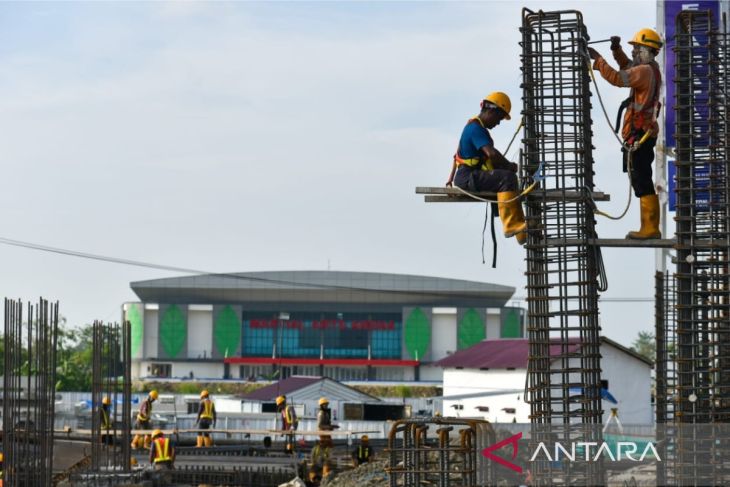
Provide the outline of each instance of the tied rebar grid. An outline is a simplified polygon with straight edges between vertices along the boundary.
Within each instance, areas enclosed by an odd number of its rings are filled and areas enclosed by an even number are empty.
[[[675,409],[677,395],[676,358],[676,281],[674,273],[656,272],[655,277],[655,321],[656,355],[655,367],[656,375],[656,443],[661,462],[657,462],[657,477],[656,486],[676,485],[672,466],[676,461],[676,449],[675,440],[677,432],[674,422],[676,420]]]
[[[593,167],[589,77],[585,45],[588,38],[581,13],[576,11],[534,12],[524,8],[522,26],[523,114],[525,126],[523,144],[523,176],[530,176],[544,163],[546,177],[541,188],[564,196],[560,199],[547,201],[544,191],[527,198],[527,219],[533,225],[538,224],[541,232],[530,232],[527,244],[527,273],[529,358],[528,389],[533,429],[531,439],[533,448],[540,442],[601,441],[600,428],[590,427],[602,421],[598,307],[599,249],[588,245],[587,239],[595,237],[595,219],[589,202],[593,184]],[[535,461],[532,466],[536,485],[599,485],[605,482],[601,461],[562,462]],[[569,198],[568,192],[582,196]]]
[[[92,327],[93,341],[92,366],[92,429],[91,470],[95,471],[111,469],[124,472],[130,472],[131,400],[131,335],[129,322],[108,324],[95,320]],[[107,414],[112,425],[110,429],[103,428],[102,419],[102,402],[105,397],[111,401]]]
[[[730,190],[728,174],[728,40],[725,18],[719,31],[710,11],[683,11],[676,18],[676,97],[675,110],[677,222],[677,382],[678,402],[676,416],[679,423],[718,425],[717,434],[697,436],[681,433],[677,439],[677,460],[674,473],[679,484],[722,485],[730,482],[730,469],[727,460],[730,449],[726,435],[720,434],[720,424],[730,422],[730,369],[729,284],[728,268],[730,229]]]
[[[4,340],[3,440],[3,486],[40,486],[51,485],[53,462],[54,414],[56,371],[56,351],[58,324],[58,303],[51,304],[42,298],[34,306],[28,302],[24,319],[22,302],[5,298]]]
[[[434,418],[429,420],[399,420],[394,423],[388,437],[388,445],[385,452],[390,460],[388,470],[391,487],[418,487],[424,485],[431,485],[441,487],[470,487],[492,485],[493,472],[480,452],[485,447],[494,443],[494,433],[487,421],[452,418]]]

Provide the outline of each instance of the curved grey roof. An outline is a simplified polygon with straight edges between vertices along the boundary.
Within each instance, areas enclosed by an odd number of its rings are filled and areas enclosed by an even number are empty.
[[[323,310],[323,304],[332,303],[340,311],[377,308],[399,311],[401,307],[411,305],[497,307],[503,306],[515,291],[514,287],[465,280],[411,275],[363,272],[329,271],[269,271],[223,274],[209,274],[131,282],[130,286],[141,301],[151,303],[224,304],[245,304],[247,309],[272,309],[272,304],[277,304],[276,309],[282,309],[282,305],[292,305],[286,309],[311,310]]]

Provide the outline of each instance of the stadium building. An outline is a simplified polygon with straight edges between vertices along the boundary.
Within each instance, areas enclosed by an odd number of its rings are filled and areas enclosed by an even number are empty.
[[[524,313],[522,309],[504,306],[516,290],[511,287],[472,281],[397,274],[330,271],[283,271],[200,275],[133,282],[130,286],[141,302],[125,303],[124,316],[131,324],[133,365],[132,376],[138,379],[238,379],[285,378],[295,375],[323,376],[342,381],[442,381],[443,371],[435,362],[459,350],[465,349],[487,338],[518,338],[524,336]]]

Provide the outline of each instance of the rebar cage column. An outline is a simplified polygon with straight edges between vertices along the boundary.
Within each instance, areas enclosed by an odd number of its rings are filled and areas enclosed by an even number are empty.
[[[730,422],[730,370],[729,285],[728,268],[730,228],[730,191],[728,174],[728,130],[727,117],[728,59],[727,26],[724,18],[719,29],[710,11],[683,11],[676,18],[676,104],[676,163],[677,311],[677,401],[676,420],[681,424],[708,425],[703,428],[680,428],[677,440],[677,456],[674,473],[678,484],[723,485],[730,481],[727,434],[719,426]]]
[[[3,433],[3,486],[40,486],[52,485],[56,368],[56,352],[58,325],[58,303],[51,304],[41,297],[36,305],[27,304],[27,311],[24,319],[22,302],[5,298],[4,336]]]
[[[589,201],[593,186],[593,166],[588,61],[584,45],[588,38],[581,13],[577,11],[534,12],[524,8],[522,23],[523,116],[525,126],[523,144],[523,179],[534,173],[542,162],[546,176],[537,195],[527,197],[527,219],[533,226],[537,223],[541,232],[530,232],[527,244],[527,282],[529,355],[528,388],[531,413],[533,447],[540,442],[601,441],[600,424],[602,420],[598,303],[599,249],[588,245],[588,239],[595,237],[595,220]],[[537,461],[532,464],[535,485],[599,485],[605,482],[601,460],[594,462],[557,462]],[[546,197],[548,191],[563,195],[556,201]]]

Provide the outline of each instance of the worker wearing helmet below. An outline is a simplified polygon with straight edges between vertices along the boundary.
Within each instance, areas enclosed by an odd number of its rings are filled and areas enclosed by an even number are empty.
[[[339,427],[339,426],[332,424],[332,413],[329,407],[329,400],[325,397],[319,398],[319,410],[317,416],[317,429],[320,431],[331,431]],[[332,437],[329,435],[322,435],[320,438],[320,444],[322,449],[329,450],[333,445]]]
[[[367,435],[363,435],[358,446],[352,453],[353,466],[357,467],[362,464],[372,461],[374,454],[373,450],[369,443],[369,438]]]
[[[202,430],[207,430],[211,428],[211,426],[215,426],[217,416],[214,403],[210,398],[207,389],[200,392],[200,402],[197,420],[198,428]],[[199,432],[197,438],[197,447],[208,447],[212,446],[212,438],[208,432]]]
[[[594,61],[593,68],[599,71],[604,79],[615,86],[631,89],[630,96],[621,107],[628,106],[623,119],[622,135],[625,145],[623,149],[623,169],[625,173],[628,169],[629,153],[626,146],[635,148],[635,144],[640,143],[639,147],[631,151],[631,181],[634,193],[640,200],[641,223],[640,230],[628,232],[626,239],[646,239],[661,238],[659,227],[660,212],[658,199],[652,179],[652,163],[655,157],[654,150],[657,141],[658,129],[656,118],[660,108],[661,73],[655,59],[663,45],[658,33],[651,29],[646,28],[637,32],[629,43],[633,46],[631,61],[620,46],[620,36],[611,37],[611,49],[620,71],[614,70],[599,53],[592,48],[588,48],[588,53]]]
[[[111,399],[107,396],[103,396],[101,407],[99,410],[100,418],[101,440],[103,444],[109,445],[113,444],[113,436],[111,432],[113,428],[113,420],[111,414]]]
[[[152,403],[158,399],[158,393],[156,390],[152,390],[140,406],[136,419],[135,425],[135,429],[140,430],[151,430],[152,428],[151,416],[152,412]],[[143,445],[145,449],[150,447],[150,436],[145,434],[143,442],[140,434],[135,434],[131,444],[133,450],[139,448]]]
[[[165,437],[161,430],[155,429],[152,433],[152,442],[149,459],[155,470],[160,470],[165,471],[174,469],[175,451],[170,439]],[[169,482],[169,478],[162,479]]]
[[[294,454],[294,432],[298,426],[298,419],[294,407],[290,405],[287,405],[286,397],[283,395],[277,397],[275,401],[276,403],[277,411],[280,416],[282,425],[282,430],[290,433],[285,434],[285,452],[289,454]]]
[[[517,164],[508,161],[495,147],[489,130],[497,126],[503,120],[510,120],[511,100],[504,92],[493,92],[482,100],[480,113],[468,121],[462,133],[454,159],[454,163],[447,187],[453,183],[460,188],[471,192],[488,191],[497,193],[499,215],[502,222],[505,237],[516,236],[517,242],[521,245],[525,243],[527,226],[525,222],[524,213],[518,198]]]

